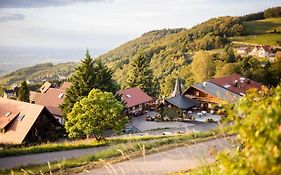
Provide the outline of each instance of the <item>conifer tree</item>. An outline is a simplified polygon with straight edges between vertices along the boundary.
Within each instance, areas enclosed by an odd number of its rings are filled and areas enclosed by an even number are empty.
[[[106,91],[115,93],[117,89],[117,87],[115,83],[112,79],[112,71],[105,66],[101,61],[94,61],[87,50],[85,57],[81,62],[79,66],[76,69],[76,70],[70,78],[70,83],[71,81],[72,85],[66,92],[66,97],[63,104],[59,107],[62,109],[63,115],[65,118],[68,113],[70,113],[75,103],[80,100],[84,97],[87,96],[90,91],[94,88],[99,89],[103,91]]]
[[[126,82],[126,87],[138,87],[143,90],[147,93],[152,96],[156,96],[157,94],[158,87],[156,83],[155,82],[152,70],[149,68],[149,64],[144,54],[143,54],[136,56],[132,61],[130,67],[131,68],[129,73],[128,74]]]
[[[21,101],[26,102],[30,102],[30,93],[29,88],[26,82],[27,81],[23,81],[20,86],[18,93],[18,100]]]

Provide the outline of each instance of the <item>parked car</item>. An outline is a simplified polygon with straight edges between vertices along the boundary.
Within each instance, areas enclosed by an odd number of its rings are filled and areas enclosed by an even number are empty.
[[[171,134],[173,133],[169,132],[166,131],[161,134],[163,135],[173,135]]]

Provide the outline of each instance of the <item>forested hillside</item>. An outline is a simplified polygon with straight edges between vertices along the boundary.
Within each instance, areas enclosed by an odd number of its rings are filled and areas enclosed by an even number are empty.
[[[22,81],[27,80],[35,82],[41,82],[44,80],[58,80],[61,78],[68,77],[74,70],[77,65],[77,63],[70,62],[68,63],[63,63],[55,65],[51,63],[49,63],[39,64],[31,67],[20,69],[18,70],[3,76],[0,79],[0,85],[9,86],[13,84],[16,84]]]
[[[229,43],[227,37],[243,35],[244,27],[238,17],[220,17],[211,19],[190,29],[183,29],[167,33],[162,37],[154,38],[156,31],[144,35],[137,39],[127,43],[113,50],[106,54],[99,57],[99,59],[104,60],[114,71],[114,76],[121,85],[121,87],[125,87],[125,80],[127,76],[129,63],[132,58],[140,54],[145,56],[150,64],[150,66],[153,71],[156,78],[160,82],[160,86],[165,86],[170,76],[174,77],[179,76],[188,82],[193,82],[190,75],[190,65],[194,51],[202,50],[209,50],[223,48]],[[136,41],[143,41],[147,40],[152,42],[146,42],[140,43],[140,46],[136,46]],[[130,51],[131,48],[134,51]]]

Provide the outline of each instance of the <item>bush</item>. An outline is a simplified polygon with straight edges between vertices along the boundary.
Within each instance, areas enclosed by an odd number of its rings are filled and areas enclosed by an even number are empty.
[[[235,105],[228,107],[227,111],[229,119],[234,122],[234,126],[233,130],[238,133],[237,137],[241,145],[237,150],[230,154],[220,154],[219,159],[220,173],[218,174],[227,174],[238,175],[251,174],[262,175],[281,174],[281,107],[281,85],[276,88],[271,90],[263,89],[259,92],[256,90],[252,90]]]

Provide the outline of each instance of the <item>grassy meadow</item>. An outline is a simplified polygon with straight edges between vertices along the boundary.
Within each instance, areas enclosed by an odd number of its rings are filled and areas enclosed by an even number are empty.
[[[278,45],[277,41],[281,41],[281,33],[275,33],[277,32],[281,32],[281,18],[270,18],[266,19],[253,21],[243,23],[246,28],[246,30],[247,36],[240,36],[231,38],[232,41],[243,42],[253,44],[267,45],[276,46],[280,46],[280,44]]]

